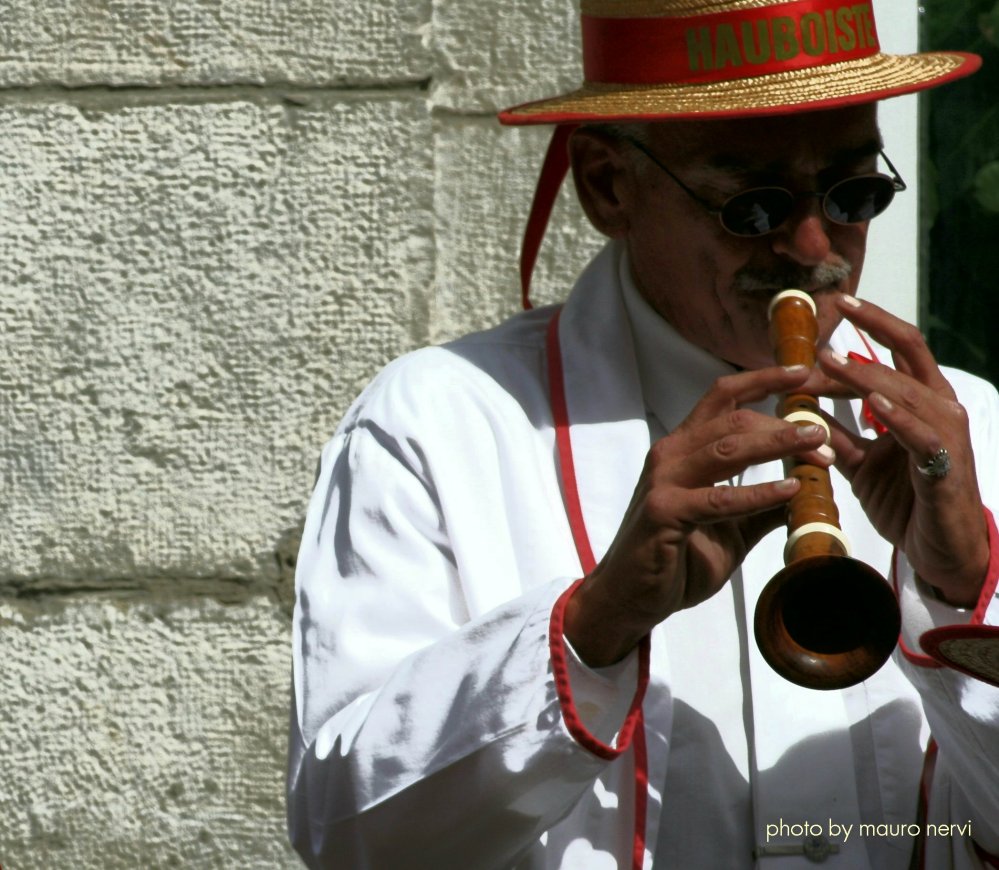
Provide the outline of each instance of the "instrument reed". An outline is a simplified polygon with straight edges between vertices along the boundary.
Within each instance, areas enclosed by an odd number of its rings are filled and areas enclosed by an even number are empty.
[[[835,689],[853,685],[873,675],[892,654],[900,629],[900,614],[895,594],[884,578],[870,566],[849,556],[849,543],[841,529],[828,469],[791,459],[787,473],[801,481],[801,487],[788,506],[788,539],[784,553],[785,568],[776,574],[760,595],[755,614],[755,635],[760,652],[774,670],[789,681],[808,688]],[[771,304],[770,338],[778,365],[815,365],[818,330],[815,305],[810,296],[796,289],[779,292]],[[815,397],[802,393],[786,394],[777,413],[784,419],[801,426],[817,424],[828,430]]]

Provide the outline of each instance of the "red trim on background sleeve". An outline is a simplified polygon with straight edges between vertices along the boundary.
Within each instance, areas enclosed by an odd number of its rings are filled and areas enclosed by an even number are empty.
[[[940,663],[931,657],[911,649],[906,644],[903,635],[900,631],[898,643],[900,649],[904,657],[916,666],[933,669],[943,667]],[[893,550],[891,569],[892,584],[897,598],[901,601],[898,574],[898,567],[899,551],[897,547]]]
[[[971,625],[983,625],[986,616],[986,612],[994,597],[999,586],[999,532],[994,515],[989,509],[985,507],[984,511],[988,530],[990,555],[986,576],[981,595],[972,616]]]
[[[974,626],[983,624],[988,609],[999,585],[999,531],[993,513],[987,508],[983,508],[988,530],[990,556],[986,576],[980,596],[968,625]],[[904,656],[915,665],[928,668],[940,668],[946,666],[934,658],[923,653],[908,648],[900,634],[899,645]],[[899,552],[897,548],[893,551],[892,564],[892,580],[897,598],[899,595],[899,586],[897,574],[897,563]]]
[[[913,651],[905,645],[900,637],[899,643],[900,649],[907,660],[914,665],[929,669],[938,669],[944,667],[943,664],[928,656],[917,653]]]

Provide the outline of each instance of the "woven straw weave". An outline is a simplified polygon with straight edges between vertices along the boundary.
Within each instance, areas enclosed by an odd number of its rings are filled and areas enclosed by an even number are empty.
[[[787,0],[582,0],[581,11],[584,15],[613,18],[620,17],[636,18],[668,16],[683,17],[763,8],[785,2]]]
[[[516,113],[527,118],[533,113],[563,113],[615,117],[639,115],[705,113],[720,113],[749,109],[790,106],[916,86],[922,82],[928,82],[956,70],[964,60],[960,55],[937,53],[910,57],[878,54],[871,57],[814,68],[711,84],[687,85],[606,85],[588,84],[567,95],[519,107]]]

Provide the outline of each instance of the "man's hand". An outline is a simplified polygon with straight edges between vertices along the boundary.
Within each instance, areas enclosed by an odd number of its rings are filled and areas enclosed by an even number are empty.
[[[798,454],[813,464],[829,465],[831,454],[818,452],[826,436],[821,426],[799,427],[742,407],[802,386],[809,377],[808,369],[776,367],[720,378],[675,431],[652,446],[628,510],[606,556],[575,593],[566,610],[565,635],[583,661],[596,668],[620,660],[657,624],[678,610],[694,606],[718,592],[749,550],[767,533],[783,523],[785,505],[801,486],[794,478],[750,486],[714,485],[741,473],[749,466]]]
[[[833,423],[832,443],[837,455],[836,466],[851,483],[854,492],[877,531],[904,552],[919,576],[937,589],[946,602],[961,606],[973,606],[980,593],[989,559],[988,534],[976,477],[967,415],[917,329],[871,303],[844,296],[836,303],[845,317],[892,351],[895,370],[882,365],[851,362],[824,350],[819,358],[822,371],[853,394],[864,398],[889,432],[874,440],[862,438]],[[949,454],[951,469],[944,477],[928,477],[919,471],[942,447]]]

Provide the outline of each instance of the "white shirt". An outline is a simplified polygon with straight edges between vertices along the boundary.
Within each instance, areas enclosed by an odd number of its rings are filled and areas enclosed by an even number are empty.
[[[326,448],[302,540],[294,631],[294,693],[289,778],[289,824],[293,841],[313,867],[558,868],[577,870],[631,866],[634,753],[605,761],[587,750],[569,733],[556,692],[548,634],[553,603],[581,571],[568,527],[556,463],[543,338],[551,309],[522,314],[494,330],[406,356],[387,367],[359,398]],[[651,635],[652,676],[644,704],[649,778],[645,866],[795,869],[812,865],[803,855],[752,859],[754,847],[802,844],[796,825],[843,826],[828,868],[906,868],[913,837],[861,836],[859,825],[913,824],[923,749],[931,725],[941,748],[933,788],[930,820],[968,825],[980,846],[999,853],[999,691],[954,672],[915,665],[900,654],[866,683],[837,693],[803,690],[779,678],[760,659],[749,628],[757,594],[781,563],[782,532],[761,541],[722,591],[704,604],[671,617]],[[573,452],[586,527],[598,560],[615,535],[652,438],[676,425],[725,366],[680,339],[633,291],[619,248],[610,244],[582,276],[563,310],[560,331]],[[636,665],[630,658],[609,672],[592,672],[570,658],[569,673],[577,709],[595,736],[611,744],[634,692]],[[999,420],[995,390],[967,374],[948,372],[973,421],[981,489],[988,505],[999,495],[999,469],[985,463]],[[903,563],[899,572],[906,645],[915,652],[923,629],[971,619],[924,593]],[[875,534],[843,481],[834,481],[841,517],[856,553],[887,575],[892,548]],[[977,868],[967,837],[930,837],[928,868]],[[832,345],[841,352],[865,349],[851,327],[839,329]],[[836,416],[861,430],[859,403],[840,402]],[[746,470],[745,481],[776,479],[782,471],[764,466]],[[996,625],[999,603],[989,599],[984,621]]]

